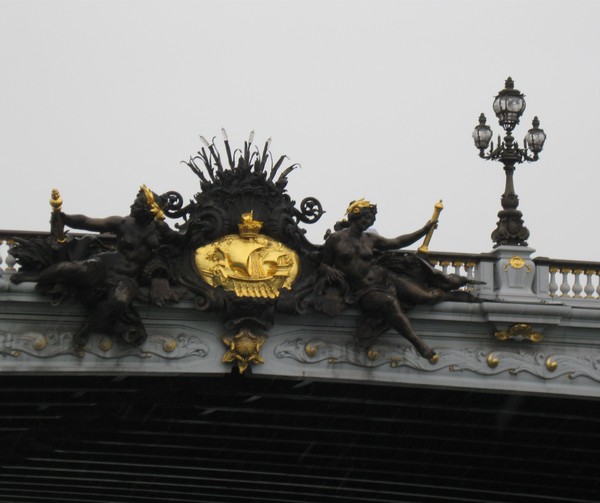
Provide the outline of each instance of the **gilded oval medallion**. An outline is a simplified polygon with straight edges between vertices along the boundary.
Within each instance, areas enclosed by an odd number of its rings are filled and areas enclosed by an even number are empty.
[[[240,297],[277,298],[282,288],[290,289],[299,272],[299,258],[295,252],[281,243],[265,235],[259,233],[263,223],[253,220],[253,212],[242,214],[242,223],[238,225],[241,233],[227,235],[214,242],[197,249],[195,253],[195,264],[197,271],[204,281],[214,287],[220,286]]]

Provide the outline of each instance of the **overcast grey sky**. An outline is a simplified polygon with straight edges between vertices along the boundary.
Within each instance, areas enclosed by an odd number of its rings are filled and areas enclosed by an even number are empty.
[[[252,129],[259,144],[271,137],[274,156],[285,154],[303,167],[290,175],[289,192],[298,201],[307,196],[317,196],[327,212],[319,223],[308,227],[310,240],[321,243],[323,232],[341,217],[349,201],[363,196],[379,204],[378,232],[389,237],[417,229],[429,218],[439,197],[446,206],[429,249],[475,253],[491,251],[490,233],[495,227],[505,180],[500,163],[480,160],[470,135],[482,111],[497,136],[501,130],[493,116],[492,101],[509,74],[526,97],[527,109],[515,135],[520,142],[536,114],[549,137],[539,162],[518,166],[514,181],[536,256],[600,261],[600,238],[596,219],[600,178],[595,158],[600,128],[599,2],[579,0],[350,0],[44,1],[0,1],[0,159],[3,192],[1,229],[48,230],[50,189],[60,188],[64,201],[64,211],[99,216],[126,214],[141,182],[158,192],[176,190],[189,200],[198,189],[198,180],[181,162],[200,149],[199,135],[220,137],[221,126],[227,129],[232,144],[241,146]]]

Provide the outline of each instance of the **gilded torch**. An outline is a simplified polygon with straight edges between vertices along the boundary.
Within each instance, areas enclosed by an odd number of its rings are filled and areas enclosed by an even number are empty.
[[[59,192],[57,189],[52,189],[51,195],[50,204],[52,208],[51,221],[51,233],[54,237],[58,243],[64,243],[66,240],[64,230],[64,224],[61,217],[62,203],[63,202]]]
[[[435,229],[435,226],[432,226],[425,237],[423,244],[418,248],[418,252],[426,254],[429,252],[428,247]],[[434,206],[433,214],[430,221],[433,222],[438,222],[440,214],[444,207],[443,208],[442,200],[439,200]]]

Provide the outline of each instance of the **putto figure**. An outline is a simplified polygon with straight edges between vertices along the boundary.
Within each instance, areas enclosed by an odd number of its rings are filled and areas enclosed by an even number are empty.
[[[143,185],[130,208],[130,214],[123,217],[91,218],[84,215],[72,215],[61,212],[59,206],[54,206],[51,223],[56,247],[76,248],[75,240],[67,240],[63,231],[63,225],[76,229],[112,234],[116,236],[116,250],[97,252],[78,252],[74,258],[68,251],[69,256],[38,271],[28,271],[26,266],[10,278],[15,283],[30,281],[37,282],[37,288],[43,292],[51,294],[56,304],[68,296],[77,299],[88,308],[89,313],[83,325],[74,336],[74,342],[77,347],[83,347],[87,342],[91,333],[96,331],[115,335],[125,342],[135,345],[143,343],[146,338],[146,333],[138,313],[132,304],[144,289],[149,300],[158,305],[179,299],[181,293],[171,287],[168,263],[160,256],[168,253],[168,244],[179,245],[185,237],[172,229],[163,221],[166,201]],[[15,250],[16,256],[27,253],[27,242]]]
[[[380,335],[391,327],[410,342],[421,356],[430,360],[436,356],[436,352],[415,333],[405,312],[406,307],[439,301],[446,297],[446,292],[458,288],[466,283],[466,279],[455,275],[444,275],[414,254],[400,254],[391,252],[410,245],[428,234],[438,223],[431,219],[421,228],[412,233],[389,239],[372,232],[366,232],[375,222],[377,211],[376,205],[363,199],[350,203],[346,211],[347,219],[336,224],[334,233],[330,234],[325,243],[320,270],[320,279],[317,285],[316,308],[334,315],[346,305],[357,305],[363,313],[363,319],[354,335],[359,349],[368,349]]]

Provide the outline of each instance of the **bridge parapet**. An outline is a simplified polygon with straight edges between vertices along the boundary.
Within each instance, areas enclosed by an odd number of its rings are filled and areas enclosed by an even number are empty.
[[[413,347],[395,333],[386,333],[368,352],[355,350],[352,338],[360,313],[350,310],[334,318],[315,313],[298,316],[279,316],[267,336],[255,350],[256,358],[248,363],[252,376],[365,382],[596,397],[600,397],[600,304],[585,282],[578,298],[577,271],[600,271],[600,264],[523,257],[523,249],[519,248],[524,263],[516,259],[515,250],[506,249],[480,255],[430,253],[437,267],[464,268],[475,279],[486,283],[470,288],[476,302],[445,302],[432,306],[421,306],[408,313],[416,332],[436,350],[438,357],[434,363],[418,356]],[[233,356],[219,315],[198,311],[189,300],[165,307],[137,305],[148,332],[148,340],[139,347],[130,347],[101,335],[93,336],[82,350],[73,348],[73,335],[84,318],[84,310],[74,302],[52,307],[47,298],[36,293],[32,282],[14,286],[9,280],[12,270],[6,259],[0,277],[0,372],[15,374],[106,374],[118,375],[195,374],[217,375],[231,372]],[[569,291],[552,286],[553,268],[569,269]]]

